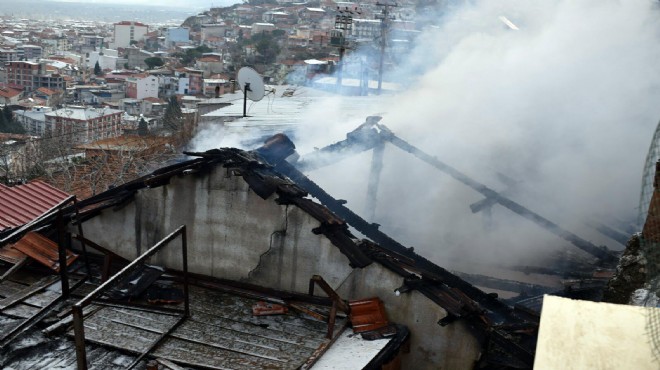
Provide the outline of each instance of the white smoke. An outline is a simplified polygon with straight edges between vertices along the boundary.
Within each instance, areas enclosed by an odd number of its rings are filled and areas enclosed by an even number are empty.
[[[605,244],[614,249],[623,247],[586,225],[601,222],[618,229],[636,220],[643,162],[660,114],[660,10],[656,2],[644,0],[616,1],[577,0],[534,1],[522,0],[474,1],[451,9],[438,9],[437,16],[425,11],[426,18],[440,21],[424,28],[404,63],[386,75],[386,80],[405,84],[408,88],[392,97],[327,97],[308,105],[295,141],[300,155],[345,138],[345,134],[361,124],[368,115],[381,114],[383,123],[402,138],[480,182],[508,196],[536,212],[597,245]],[[438,170],[389,145],[386,150],[375,221],[391,236],[445,267],[466,268],[481,261],[496,264],[541,263],[551,249],[578,250],[551,233],[495,204],[490,218],[485,212],[472,214],[468,206],[484,197]],[[348,200],[348,207],[363,215],[371,153],[365,153],[309,173],[310,177],[335,197]],[[503,23],[501,16],[511,21],[519,30]]]
[[[585,225],[599,221],[614,227],[636,218],[643,161],[660,113],[660,58],[660,11],[653,1],[479,1],[458,8],[443,17],[443,23],[422,32],[406,64],[390,75],[411,86],[382,106],[364,111],[364,116],[383,110],[383,123],[401,137],[497,191],[508,188],[494,174],[499,172],[518,182],[510,197],[596,244],[622,248]],[[491,219],[470,212],[468,205],[483,198],[477,193],[398,149],[387,149],[375,221],[383,224],[383,230],[429,257],[443,258],[485,257],[528,262],[548,248],[567,245],[561,239],[496,205]],[[369,154],[309,174],[312,178],[337,197],[349,200],[348,206],[360,213],[365,201]],[[314,126],[314,134],[300,139],[297,143],[331,143],[349,131],[345,121],[328,124],[328,114],[338,110],[314,105],[308,114],[323,123]],[[503,15],[519,28],[516,32],[501,21]]]

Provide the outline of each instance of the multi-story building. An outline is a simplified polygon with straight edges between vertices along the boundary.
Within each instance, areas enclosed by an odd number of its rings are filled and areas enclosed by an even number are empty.
[[[263,32],[270,32],[276,29],[275,25],[271,23],[255,23],[253,24],[252,25],[252,34],[257,34]]]
[[[92,70],[97,62],[102,71],[107,69],[112,70],[123,68],[124,64],[128,62],[126,58],[120,58],[117,50],[111,49],[101,49],[103,50],[91,51],[86,54],[86,61],[85,65]]]
[[[33,92],[32,97],[38,99],[45,101],[46,105],[50,107],[54,107],[64,102],[64,91],[60,90],[52,90],[44,87],[40,87]]]
[[[175,76],[178,77],[178,83],[179,81],[177,92],[178,94],[191,95],[195,95],[203,93],[203,71],[201,70],[186,67],[182,69],[175,72]]]
[[[201,24],[201,41],[203,42],[210,37],[224,37],[226,33],[227,28],[226,24],[222,23],[215,23],[211,24]]]
[[[190,42],[190,32],[189,28],[185,27],[173,27],[167,29],[165,33],[165,43],[167,48],[168,48],[178,43],[186,43]]]
[[[356,39],[368,40],[372,40],[379,36],[381,29],[381,21],[376,19],[361,19],[353,18],[352,30],[351,35]]]
[[[142,41],[145,37],[148,32],[148,26],[139,22],[123,21],[118,23],[114,24],[114,37],[113,48],[126,47],[130,46],[132,41]]]
[[[284,24],[292,23],[295,19],[291,13],[286,12],[282,11],[277,11],[273,10],[271,11],[267,11],[262,14],[262,18],[263,22],[272,23],[286,23]]]
[[[49,107],[36,106],[29,110],[20,110],[14,111],[14,116],[17,121],[22,125],[28,135],[37,136],[42,137],[45,133],[45,114],[53,110]]]
[[[144,60],[156,56],[152,53],[135,47],[130,47],[125,49],[127,58],[127,63],[129,68],[138,68],[147,69],[148,67]]]
[[[224,72],[223,58],[221,54],[213,53],[203,54],[202,58],[197,59],[195,64],[198,69],[203,71],[203,76],[206,78],[212,76],[210,75]]]
[[[62,75],[49,70],[47,63],[43,62],[38,63],[29,61],[11,61],[4,64],[7,72],[7,83],[22,87],[27,92],[31,92],[41,87],[45,87],[49,89],[65,90],[65,83]]]
[[[26,60],[35,60],[42,57],[43,53],[42,47],[37,45],[31,45],[27,44],[19,47],[18,46],[19,51],[21,48],[23,53],[23,58]]]
[[[143,99],[149,97],[158,98],[159,86],[158,77],[151,75],[132,75],[126,79],[126,98]]]
[[[44,53],[48,55],[52,54],[56,54],[58,52],[68,51],[71,50],[70,44],[68,38],[61,36],[56,37],[45,38],[40,41],[44,49]]]
[[[0,63],[3,63],[11,61],[19,60],[18,55],[16,49],[0,49]]]
[[[83,35],[82,38],[82,50],[85,51],[91,51],[96,50],[102,48],[104,43],[104,39],[102,36],[94,35]]]
[[[107,108],[66,107],[45,114],[46,130],[51,132],[53,136],[62,138],[66,141],[72,143],[82,144],[102,139],[116,137],[121,134],[121,117],[124,111]]]

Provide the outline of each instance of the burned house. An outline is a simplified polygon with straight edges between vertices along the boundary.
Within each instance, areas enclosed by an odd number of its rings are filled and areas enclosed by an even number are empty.
[[[345,155],[373,149],[387,141],[427,161],[485,196],[484,202],[498,203],[538,224],[601,260],[611,261],[614,255],[564,230],[538,214],[480,184],[396,137],[373,117],[342,140],[296,162],[295,145],[284,135],[275,135],[254,151],[227,148],[185,153],[191,157],[74,204],[70,199],[29,223],[2,231],[2,248],[14,248],[35,230],[50,238],[48,244],[54,261],[58,261],[58,250],[74,249],[78,264],[56,271],[67,284],[49,290],[61,293],[58,321],[46,332],[58,335],[58,354],[80,368],[144,364],[146,357],[196,368],[304,368],[323,365],[349,353],[338,349],[347,346],[364,358],[352,357],[344,368],[532,368],[541,297],[510,305],[423,257],[379,230],[379,225],[367,222],[300,172],[324,164],[324,152],[331,151]],[[46,303],[33,314],[25,313],[24,324],[12,317],[10,334],[0,339],[6,353],[13,340],[42,319],[38,316],[51,305]],[[356,334],[365,326],[368,338],[386,338],[374,347],[353,341],[350,326]],[[32,364],[45,354],[42,345],[39,350],[25,351]],[[19,300],[10,300],[12,305],[29,305],[30,296],[45,293],[37,290]],[[2,364],[24,364],[21,359],[8,356]],[[175,307],[162,310],[146,303],[168,303]],[[258,312],[285,315],[261,318]],[[367,308],[366,321],[355,315]],[[13,292],[0,292],[0,297],[11,298]],[[94,363],[91,358],[101,355],[105,360]],[[305,347],[294,352],[290,345]],[[96,270],[101,280],[91,278]],[[9,277],[14,270],[10,267],[5,274]]]
[[[348,226],[361,230],[365,221],[356,216],[349,217],[351,223],[309,197],[304,176],[283,160],[292,152],[292,143],[283,135],[277,135],[260,149],[250,152],[237,149],[220,149],[188,154],[196,158],[162,168],[148,175],[61,209],[64,218],[70,221],[68,232],[74,236],[71,245],[100,251],[109,267],[108,260],[142,262],[149,256],[150,263],[172,272],[190,272],[206,288],[230,286],[237,290],[264,289],[291,311],[295,311],[299,301],[326,305],[325,314],[302,307],[300,316],[311,315],[339,327],[347,325],[343,315],[334,316],[333,311],[358,312],[356,308],[346,308],[346,302],[361,302],[366,298],[382,303],[383,316],[398,324],[393,345],[375,352],[376,363],[368,361],[357,367],[378,368],[384,365],[405,368],[471,368],[481,366],[531,367],[538,316],[521,309],[515,309],[422,257],[383,234],[370,240],[357,238]],[[182,325],[188,331],[185,315],[178,321],[172,317],[129,314],[125,306],[111,312],[89,314],[83,310],[109,288],[107,282],[87,296],[77,316],[87,345],[75,334],[78,349],[93,344],[179,362],[185,365],[217,368],[219,359],[194,360],[176,349],[182,346],[188,350],[193,339],[201,347],[210,343],[166,327]],[[244,301],[236,306],[222,304],[228,299],[217,296],[217,292],[190,289],[191,312],[230,318],[250,305]],[[304,356],[284,361],[272,354],[260,355],[257,363],[240,356],[230,363],[261,367],[287,367],[305,362]],[[175,233],[185,234],[186,258],[177,247],[154,253],[152,245],[160,246]],[[140,344],[122,337],[118,332],[132,332],[132,338],[146,337]],[[129,274],[123,269],[112,283],[125,284]],[[53,214],[36,222],[42,226],[54,224]],[[14,241],[25,230],[19,230],[2,239]],[[235,340],[232,336],[221,331],[214,334],[223,340]],[[210,300],[218,304],[200,307],[193,302]],[[313,295],[314,283],[323,287],[324,293]],[[322,202],[343,203],[330,197]],[[316,323],[321,339],[325,332]],[[108,267],[103,274],[107,278],[111,275]],[[137,324],[146,319],[151,325]],[[354,331],[359,322],[352,322]]]

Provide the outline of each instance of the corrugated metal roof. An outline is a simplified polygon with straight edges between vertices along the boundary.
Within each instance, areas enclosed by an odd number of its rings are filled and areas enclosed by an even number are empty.
[[[34,181],[27,184],[12,187],[0,186],[0,230],[21,226],[39,216],[67,198],[70,195],[41,181]]]
[[[58,245],[49,239],[35,232],[30,232],[12,246],[13,248],[36,260],[40,263],[48,267],[57,272],[60,270],[60,266],[58,252]],[[66,265],[69,266],[78,256],[66,249]]]

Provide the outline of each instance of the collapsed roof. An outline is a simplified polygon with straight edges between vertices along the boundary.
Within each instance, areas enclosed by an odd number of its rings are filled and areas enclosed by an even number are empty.
[[[253,192],[265,200],[274,199],[278,205],[294,206],[317,221],[320,225],[312,230],[314,234],[322,235],[346,257],[353,268],[365,268],[377,263],[402,278],[403,282],[396,291],[397,295],[413,291],[420,293],[447,312],[437,324],[444,326],[460,321],[468,324],[484,347],[486,355],[480,360],[486,364],[502,364],[513,367],[530,367],[532,363],[538,316],[517,306],[511,307],[498,300],[495,295],[486,293],[452,273],[421,256],[380,231],[377,225],[367,222],[345,206],[343,201],[335,199],[305,176],[293,165],[285,160],[295,148],[286,136],[276,135],[255,151],[247,151],[231,148],[215,149],[200,153],[186,153],[197,158],[164,167],[147,175],[63,209],[70,221],[79,224],[91,219],[108,209],[118,210],[135,201],[136,195],[141,191],[168,185],[174,178],[203,176],[216,168],[222,168],[241,177]],[[410,152],[423,157],[415,148],[395,137],[385,127],[368,120],[367,124],[347,136],[347,141],[333,144],[332,150],[346,153],[370,149],[386,139]],[[543,224],[572,243],[602,259],[611,259],[609,251],[590,245],[523,207],[522,211],[534,221]],[[461,181],[483,193],[488,200],[520,210],[520,206],[480,184],[465,178]],[[3,241],[16,241],[26,230],[0,232]],[[31,227],[51,225],[55,222],[55,215],[51,214],[36,220]],[[322,166],[322,158],[309,157],[297,166]],[[371,239],[360,240],[349,231],[350,225]],[[456,177],[462,177],[459,172],[441,163],[434,163]],[[322,205],[309,198],[310,194],[321,201]],[[350,141],[359,135],[361,140]]]

